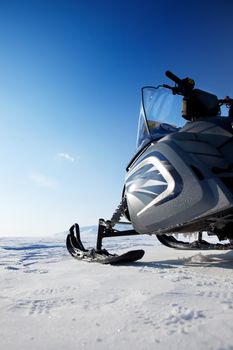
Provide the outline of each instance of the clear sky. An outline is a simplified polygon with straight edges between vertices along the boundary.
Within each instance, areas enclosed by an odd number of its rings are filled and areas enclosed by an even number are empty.
[[[82,225],[96,224],[99,217],[109,218],[120,201],[126,166],[135,149],[138,116],[140,104],[140,88],[145,85],[155,85],[168,82],[163,74],[167,68],[182,77],[189,76],[195,79],[198,86],[215,93],[222,97],[228,94],[233,96],[233,2],[225,0],[218,1],[116,0],[75,0],[40,0],[22,1],[0,0],[0,158],[1,162],[0,179],[0,235],[42,235],[65,231],[75,220]]]

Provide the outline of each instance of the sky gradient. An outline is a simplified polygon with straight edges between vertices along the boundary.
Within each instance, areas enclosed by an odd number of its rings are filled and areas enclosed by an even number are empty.
[[[77,220],[82,226],[96,224],[99,217],[109,218],[120,200],[126,165],[135,151],[138,117],[140,106],[140,88],[145,85],[155,85],[168,82],[163,73],[168,69],[182,77],[189,76],[194,78],[198,87],[215,93],[220,97],[227,95],[233,96],[232,75],[233,39],[233,1],[155,1],[150,0],[134,1],[89,1],[34,0],[17,2],[0,0],[0,157],[1,161],[0,182],[0,235],[42,235],[65,231]]]

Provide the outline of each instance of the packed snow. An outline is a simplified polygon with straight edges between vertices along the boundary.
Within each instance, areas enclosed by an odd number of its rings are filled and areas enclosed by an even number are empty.
[[[65,234],[47,238],[38,239],[28,238],[0,238],[0,314],[1,349],[16,350],[84,349],[91,350],[105,349],[118,350],[134,348],[134,350],[167,349],[179,350],[183,349],[228,350],[233,349],[233,252],[211,252],[177,251],[162,246],[154,236],[140,236],[105,239],[104,244],[111,251],[124,252],[130,249],[144,248],[146,252],[142,260],[137,262],[118,266],[103,265],[77,261],[68,254],[65,247]],[[83,233],[86,245],[93,246],[95,238],[92,229],[86,229]]]

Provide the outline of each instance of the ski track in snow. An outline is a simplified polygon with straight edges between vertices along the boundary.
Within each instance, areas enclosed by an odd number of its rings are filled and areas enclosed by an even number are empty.
[[[177,251],[161,246],[154,237],[147,236],[105,239],[104,244],[107,249],[122,252],[131,248],[144,247],[146,254],[141,261],[120,266],[110,266],[76,261],[66,252],[65,237],[53,239],[11,238],[0,238],[0,310],[1,348],[10,350],[53,349],[104,349],[120,350],[132,347],[136,350],[165,349],[190,349],[233,350],[233,252],[219,252],[215,251],[202,253],[190,251]],[[87,246],[93,246],[95,237],[89,233],[85,237],[84,241]]]

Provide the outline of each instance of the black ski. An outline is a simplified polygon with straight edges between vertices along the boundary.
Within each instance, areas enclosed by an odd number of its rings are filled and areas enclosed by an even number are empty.
[[[174,237],[170,235],[162,234],[164,235],[157,235],[158,240],[164,245],[170,248],[182,250],[232,250],[233,248],[233,244],[231,243],[227,243],[223,244],[219,243],[210,243],[202,239],[202,236],[200,232],[198,240],[191,242],[186,242],[178,240]]]
[[[69,233],[66,240],[66,245],[69,252],[75,259],[90,262],[96,262],[104,264],[120,264],[132,262],[136,261],[142,258],[144,254],[144,250],[136,250],[127,252],[120,255],[114,254],[109,253],[106,249],[99,249],[101,250],[94,249],[86,250],[81,241],[79,227],[77,223],[70,228]]]

